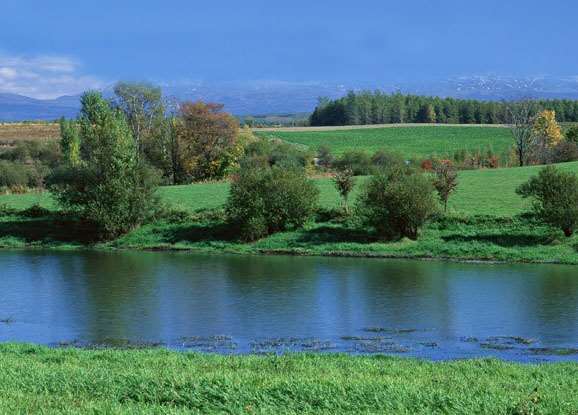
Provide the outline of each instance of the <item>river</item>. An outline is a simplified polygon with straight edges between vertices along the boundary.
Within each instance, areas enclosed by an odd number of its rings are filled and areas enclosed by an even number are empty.
[[[565,360],[578,360],[578,267],[555,265],[468,264],[426,261],[307,257],[200,255],[187,253],[2,251],[0,257],[0,341],[41,343],[52,346],[97,346],[114,345],[126,347],[161,346],[182,350],[222,353],[280,353],[296,351],[384,354],[426,358],[435,360],[477,357],[494,357],[523,362]]]

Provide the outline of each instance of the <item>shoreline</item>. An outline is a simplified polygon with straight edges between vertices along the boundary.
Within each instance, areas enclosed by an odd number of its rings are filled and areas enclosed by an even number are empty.
[[[241,251],[233,249],[220,249],[171,246],[120,247],[101,245],[92,246],[47,246],[43,245],[15,246],[0,246],[0,252],[17,252],[21,251],[28,252],[99,252],[132,253],[142,252],[157,253],[185,253],[216,256],[223,255],[266,257],[272,256],[333,258],[399,260],[430,262],[442,262],[462,264],[499,265],[549,265],[572,266],[578,265],[578,261],[538,260],[511,260],[511,261],[470,257],[472,258],[445,256],[398,255],[387,253],[372,252],[338,251],[318,252],[296,249],[257,250],[253,251]]]

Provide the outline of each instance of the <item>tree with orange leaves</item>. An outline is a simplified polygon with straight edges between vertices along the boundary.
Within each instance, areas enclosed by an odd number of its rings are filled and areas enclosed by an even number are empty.
[[[185,102],[180,105],[176,131],[177,135],[179,151],[179,162],[182,174],[186,180],[199,180],[216,179],[224,177],[228,169],[235,161],[236,146],[239,133],[239,125],[238,120],[228,113],[222,111],[224,105],[211,103],[205,103],[200,102]]]

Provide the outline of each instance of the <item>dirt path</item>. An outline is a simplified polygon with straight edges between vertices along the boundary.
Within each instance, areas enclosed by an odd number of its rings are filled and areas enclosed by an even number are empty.
[[[296,132],[319,131],[349,130],[360,129],[391,128],[422,127],[448,127],[497,128],[508,127],[503,124],[440,124],[418,123],[407,123],[405,124],[383,124],[361,125],[335,126],[307,127],[287,127],[265,128],[253,128],[253,131],[258,132],[260,131],[265,132]]]

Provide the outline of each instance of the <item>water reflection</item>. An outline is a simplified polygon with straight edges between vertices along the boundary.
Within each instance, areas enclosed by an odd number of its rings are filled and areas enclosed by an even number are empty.
[[[494,336],[519,336],[534,340],[542,347],[578,348],[578,278],[574,267],[538,265],[492,265],[431,262],[326,258],[215,256],[162,253],[119,253],[89,252],[77,253],[1,252],[0,257],[2,289],[0,293],[0,319],[9,319],[11,323],[0,323],[0,341],[28,341],[51,344],[67,340],[96,343],[117,339],[136,341],[160,341],[177,348],[189,337],[231,336],[241,352],[250,350],[250,344],[257,339],[310,338],[331,341],[336,350],[347,351],[352,347],[341,337],[381,336],[412,351],[414,355],[437,358],[495,355],[520,360],[528,359],[525,350],[483,350],[476,344],[463,343],[462,338],[484,339]],[[566,358],[578,358],[570,352]]]

